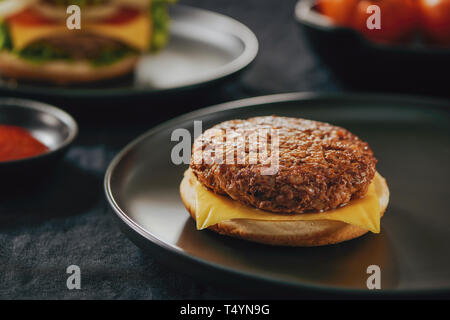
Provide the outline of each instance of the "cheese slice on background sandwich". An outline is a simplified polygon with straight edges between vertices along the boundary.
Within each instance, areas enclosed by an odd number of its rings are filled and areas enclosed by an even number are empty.
[[[0,4],[0,73],[4,76],[17,79],[42,80],[66,84],[95,81],[117,77],[132,71],[140,55],[146,52],[159,50],[165,46],[168,38],[169,19],[167,10],[168,0],[134,0],[130,1],[116,0],[3,0]],[[65,9],[72,4],[80,5],[81,11],[81,30],[69,30],[66,25],[67,14]]]

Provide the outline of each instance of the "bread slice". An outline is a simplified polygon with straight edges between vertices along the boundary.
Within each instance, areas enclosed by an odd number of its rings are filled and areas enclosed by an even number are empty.
[[[122,76],[132,72],[139,59],[138,55],[130,55],[113,64],[105,66],[93,66],[87,61],[66,62],[62,61],[47,62],[40,64],[33,64],[9,52],[0,52],[0,75],[9,78],[20,80],[28,80],[43,81],[63,85],[81,83],[86,83],[110,79]]]
[[[302,246],[306,247],[319,246],[334,244],[353,239],[361,236],[369,231],[365,229],[339,221],[322,220],[314,221],[266,221],[242,219],[235,219],[221,222],[208,228],[220,234],[260,243],[272,245],[287,246]],[[193,219],[196,219],[195,191],[196,177],[192,174],[186,174],[180,185],[180,192],[183,203]],[[381,216],[383,216],[389,201],[389,190],[385,180],[381,178],[381,182],[376,186],[379,196]]]

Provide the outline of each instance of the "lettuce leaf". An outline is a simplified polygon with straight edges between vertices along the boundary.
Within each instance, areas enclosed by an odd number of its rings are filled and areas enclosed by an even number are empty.
[[[91,62],[93,66],[105,66],[110,65],[120,60],[133,53],[136,53],[136,51],[130,48],[126,47],[122,47],[119,49],[112,50],[110,49],[106,49],[102,51],[100,55],[99,55],[94,59]]]
[[[43,63],[57,60],[69,62],[76,61],[73,57],[65,51],[45,43],[36,43],[31,45],[17,53],[20,57],[32,63]],[[131,54],[137,54],[136,50],[133,49],[126,46],[122,46],[118,48],[105,48],[102,50],[94,57],[89,60],[93,66],[105,66],[110,65],[122,59]]]
[[[2,22],[0,22],[0,50],[12,50],[12,43],[10,35],[8,28],[6,24]]]
[[[150,50],[155,52],[165,47],[169,39],[170,19],[168,9],[169,4],[175,3],[177,0],[152,0],[151,12],[153,25],[153,33],[151,42],[151,46]]]
[[[70,57],[67,53],[48,44],[44,43],[34,43],[17,53],[20,57],[34,63],[42,63],[50,61],[60,60],[71,61]]]

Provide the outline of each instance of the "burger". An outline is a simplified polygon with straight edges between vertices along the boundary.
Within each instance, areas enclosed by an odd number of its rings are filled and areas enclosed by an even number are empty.
[[[0,76],[13,79],[47,81],[62,84],[84,83],[114,78],[131,72],[138,61],[139,56],[148,51],[156,51],[164,47],[168,39],[169,21],[167,7],[170,0],[0,0]],[[71,15],[67,13],[69,5],[78,5],[80,9],[81,29],[69,29],[66,22]]]
[[[389,190],[385,180],[376,170],[377,161],[369,145],[347,130],[327,123],[296,118],[268,116],[239,120],[234,120],[223,122],[206,131],[196,139],[193,146],[190,167],[185,173],[180,186],[180,192],[183,203],[196,223],[198,230],[209,229],[220,234],[271,245],[298,246],[318,246],[334,244],[360,237],[368,232],[379,233],[381,219],[389,203]],[[266,157],[261,157],[260,147],[265,140]],[[265,132],[258,139],[252,138],[257,132]]]

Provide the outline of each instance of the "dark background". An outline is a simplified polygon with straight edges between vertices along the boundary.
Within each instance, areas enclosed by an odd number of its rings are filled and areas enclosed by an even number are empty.
[[[335,79],[310,51],[294,20],[295,0],[182,0],[181,3],[208,9],[228,15],[244,23],[255,32],[260,42],[260,52],[257,59],[240,81],[235,80],[224,86],[178,99],[167,98],[154,103],[150,108],[145,100],[129,102],[110,108],[103,106],[113,102],[101,101],[91,105],[87,102],[82,106],[72,106],[68,109],[76,118],[80,125],[80,135],[63,162],[52,176],[36,189],[24,194],[0,195],[0,298],[8,299],[173,299],[220,298],[243,298],[255,296],[195,280],[169,269],[138,248],[121,233],[114,220],[112,211],[105,200],[102,186],[105,169],[115,154],[130,141],[162,120],[192,109],[249,96],[296,91],[343,91],[348,90]],[[80,266],[82,273],[82,289],[69,291],[66,286],[66,268],[73,264]],[[67,108],[62,100],[58,105]],[[102,109],[94,104],[103,104]]]

